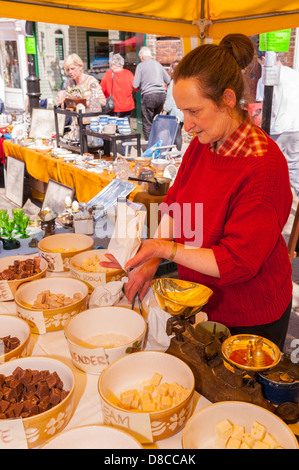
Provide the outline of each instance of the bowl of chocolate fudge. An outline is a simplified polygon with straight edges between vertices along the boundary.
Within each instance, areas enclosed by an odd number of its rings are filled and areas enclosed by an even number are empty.
[[[13,359],[29,355],[30,338],[31,332],[28,323],[24,320],[13,315],[0,314],[0,363],[7,362]]]
[[[0,301],[8,301],[13,300],[17,289],[21,284],[44,277],[45,277],[48,268],[48,264],[46,260],[38,256],[19,255],[15,256],[11,256],[0,258]]]
[[[64,429],[70,420],[73,411],[75,380],[72,370],[64,363],[53,358],[39,356],[16,359],[0,365],[0,419],[4,420],[21,419],[24,430],[24,440],[23,444],[29,448],[34,448],[38,447],[50,438]]]

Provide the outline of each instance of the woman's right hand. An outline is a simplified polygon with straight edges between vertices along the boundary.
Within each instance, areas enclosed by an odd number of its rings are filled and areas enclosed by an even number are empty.
[[[128,276],[128,282],[124,284],[125,294],[129,302],[132,303],[134,296],[139,292],[140,301],[142,301],[147,292],[150,287],[150,284],[154,277],[159,266],[161,259],[159,258],[152,258],[152,259],[140,266],[129,271]]]

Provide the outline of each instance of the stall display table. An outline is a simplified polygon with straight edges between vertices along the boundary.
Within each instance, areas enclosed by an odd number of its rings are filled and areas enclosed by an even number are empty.
[[[88,129],[84,124],[89,121],[91,117],[97,117],[101,115],[101,112],[91,112],[85,113],[73,111],[66,109],[62,109],[55,106],[54,108],[54,112],[57,146],[61,146],[82,154],[89,151],[87,140],[87,136],[92,136],[103,139],[104,141],[111,142],[111,148],[113,156],[113,160],[117,158],[117,142],[136,141],[137,149],[137,154],[141,156],[141,135],[137,132],[133,132],[129,134],[121,134],[117,133],[111,134],[95,132]],[[73,146],[64,142],[59,134],[58,119],[58,114],[62,114],[68,116],[77,120],[79,131],[79,146]]]
[[[121,142],[132,141],[136,140],[137,150],[137,154],[141,156],[141,137],[139,133],[121,134],[116,133],[114,134],[97,133],[86,129],[81,132],[86,139],[86,136],[93,136],[98,138],[102,138],[105,141],[111,142],[111,149],[113,156],[114,161],[117,157],[117,141]],[[88,151],[87,143],[83,143],[84,147],[84,152]]]
[[[110,174],[105,169],[101,174],[76,167],[73,163],[65,162],[63,158],[54,158],[48,153],[43,153],[10,142],[7,139],[4,143],[4,148],[6,156],[11,156],[26,163],[26,169],[31,177],[46,184],[51,179],[58,182],[75,189],[75,196],[79,202],[84,203],[88,202],[110,183],[115,178],[114,173]],[[166,196],[153,196],[146,192],[142,191],[141,186],[137,184],[133,191],[129,194],[128,199],[133,202],[137,202],[144,205],[147,210],[149,233],[152,234],[155,229],[150,227],[152,222],[156,216],[157,208],[163,201]],[[152,227],[157,227],[155,222]],[[151,208],[153,212],[151,215]]]

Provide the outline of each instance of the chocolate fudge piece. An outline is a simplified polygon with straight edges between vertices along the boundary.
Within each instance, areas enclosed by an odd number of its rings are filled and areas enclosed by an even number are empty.
[[[63,389],[63,383],[56,371],[50,373],[50,370],[38,370],[24,369],[17,367],[11,374],[7,376],[0,374],[0,419],[6,419],[19,417],[24,418],[32,416],[45,411],[60,403],[70,392]]]

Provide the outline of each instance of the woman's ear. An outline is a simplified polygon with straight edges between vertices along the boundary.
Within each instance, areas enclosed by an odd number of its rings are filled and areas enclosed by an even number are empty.
[[[223,101],[224,105],[232,109],[235,107],[236,103],[236,97],[235,92],[231,89],[225,89],[223,95]]]

